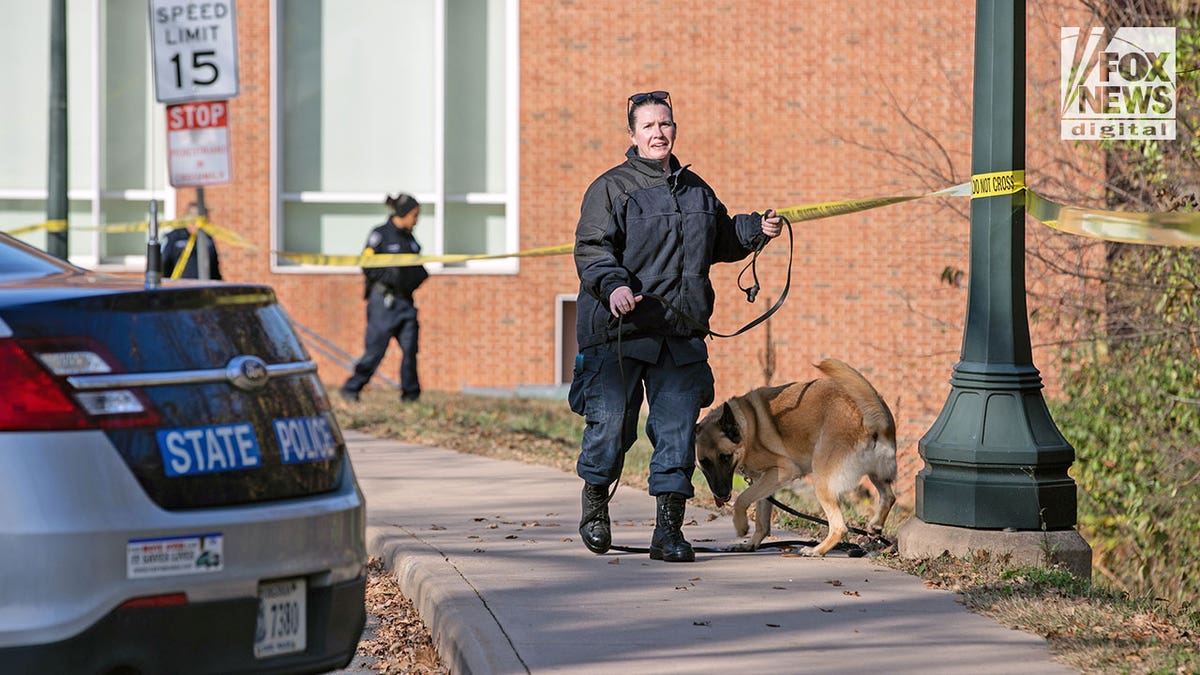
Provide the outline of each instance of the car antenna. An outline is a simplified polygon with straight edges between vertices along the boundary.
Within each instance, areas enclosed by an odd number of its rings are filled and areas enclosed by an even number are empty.
[[[160,287],[162,279],[161,268],[161,252],[158,239],[158,222],[157,203],[154,199],[149,202],[150,214],[148,227],[149,233],[147,247],[145,281],[145,289],[155,289]]]

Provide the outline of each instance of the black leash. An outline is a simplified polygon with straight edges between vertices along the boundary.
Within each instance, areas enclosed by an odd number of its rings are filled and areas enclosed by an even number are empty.
[[[763,542],[754,550],[749,550],[692,545],[692,550],[709,554],[750,554],[768,549],[789,549],[798,546],[817,546],[817,539],[789,539],[776,542]],[[767,501],[786,512],[805,520],[829,527],[829,521],[814,515],[802,513],[772,496],[767,497]],[[892,540],[848,524],[846,530],[870,538],[872,543],[884,549],[892,548]],[[846,552],[846,557],[863,557],[867,550],[854,542],[837,542],[832,550]],[[609,547],[613,550],[628,552],[632,554],[648,554],[649,549],[638,546],[626,546],[613,544]],[[610,500],[617,490],[615,485],[609,496]]]
[[[692,328],[704,332],[708,337],[733,338],[755,327],[770,318],[782,305],[786,299],[790,290],[794,252],[794,236],[791,223],[786,217],[779,216],[785,224],[789,238],[789,255],[785,285],[779,297],[773,305],[761,315],[732,333],[717,333],[703,323],[658,294],[642,291],[640,295],[658,302],[677,316]],[[747,294],[747,302],[754,303],[761,287],[757,275],[757,260],[769,239],[760,233],[757,238],[751,259],[738,275],[737,282],[740,290]],[[749,287],[742,286],[742,280],[747,270],[751,271],[753,285]]]
[[[784,511],[794,516],[828,527],[828,521],[818,517],[802,513],[779,501],[772,495],[766,498],[770,503]],[[892,546],[892,542],[880,535],[875,535],[864,530],[847,524],[847,530],[853,533],[868,537],[875,543],[881,545],[885,548]]]
[[[815,547],[819,542],[815,540],[782,540],[760,543],[756,550],[747,550],[728,548],[720,548],[697,546],[693,545],[693,550],[697,553],[724,554],[769,552],[766,549],[784,549],[796,547]],[[857,544],[846,542],[839,542],[832,550],[844,551],[851,559],[865,556],[867,551]],[[609,549],[630,553],[649,554],[649,548],[624,546],[612,544]]]
[[[774,548],[783,549],[795,547],[815,547],[819,542],[815,540],[782,540],[760,543],[756,550],[749,550],[692,546],[696,553],[754,553]],[[771,504],[796,517],[828,527],[828,521],[819,517],[803,513],[781,502],[772,495],[766,498]],[[876,535],[859,528],[847,524],[847,530],[855,534],[868,537],[874,545],[884,549],[892,547],[893,542],[880,535]],[[861,545],[850,542],[838,542],[831,550],[844,551],[850,558],[864,557],[868,552]],[[649,553],[649,548],[624,546],[612,544],[610,549],[631,553]],[[613,488],[609,495],[609,501],[615,495],[616,485],[620,482],[615,480]]]

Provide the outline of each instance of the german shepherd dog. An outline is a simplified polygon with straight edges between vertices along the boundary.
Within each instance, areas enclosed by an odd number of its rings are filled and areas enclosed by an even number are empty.
[[[876,390],[858,371],[837,359],[826,359],[816,366],[828,377],[807,382],[760,388],[730,399],[707,414],[696,427],[696,458],[719,507],[730,501],[734,474],[739,471],[751,484],[735,500],[733,518],[737,536],[746,536],[748,529],[747,509],[752,502],[757,504],[755,532],[751,540],[734,548],[754,551],[769,533],[773,506],[766,498],[793,481],[811,473],[814,491],[829,524],[829,533],[819,545],[802,549],[801,555],[823,556],[848,533],[837,497],[858,485],[865,474],[877,489],[878,499],[867,530],[879,533],[895,501],[892,485],[897,474],[895,424],[891,411]]]

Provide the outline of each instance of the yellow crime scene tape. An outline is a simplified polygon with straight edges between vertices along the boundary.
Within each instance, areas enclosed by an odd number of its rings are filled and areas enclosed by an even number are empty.
[[[1011,170],[973,175],[969,182],[922,194],[831,201],[776,209],[776,213],[795,223],[815,220],[865,211],[914,200],[939,197],[968,197],[976,199],[1007,195],[1020,195],[1025,201],[1027,213],[1052,228],[1069,233],[1114,241],[1179,246],[1200,245],[1200,213],[1141,213],[1106,211],[1063,206],[1034,193],[1026,184],[1024,170]],[[451,255],[391,254],[362,256],[277,252],[279,256],[300,264],[367,267],[412,266],[432,262],[460,262],[469,260],[564,254],[573,252],[573,244],[503,254],[481,255]]]
[[[334,255],[278,251],[277,255],[288,260],[302,264],[332,266],[363,267],[394,267],[413,266],[428,263],[455,263],[475,260],[546,256],[567,254],[573,251],[572,243],[511,253],[495,254],[446,254],[440,255],[404,254]]]
[[[1140,213],[1085,209],[1064,205],[1042,197],[1031,191],[1026,192],[1026,208],[1033,217],[1054,229],[1077,235],[1117,242],[1180,247],[1187,246],[1200,246],[1200,212]]]
[[[1075,207],[1058,203],[1038,194],[1024,184],[1024,171],[1006,171],[972,176],[972,199],[1022,193],[1027,214],[1051,228],[1067,233],[1115,242],[1170,246],[1200,246],[1200,212],[1175,212],[1157,213],[1129,212]]]
[[[1023,170],[1015,170],[972,175],[971,181],[971,198],[973,199],[1014,194],[1026,189],[1024,181],[1025,174]]]
[[[940,197],[967,197],[977,199],[1019,194],[1024,200],[1027,212],[1034,218],[1052,228],[1063,232],[1111,241],[1152,245],[1185,246],[1200,246],[1200,212],[1149,213],[1109,211],[1063,205],[1038,195],[1025,184],[1025,173],[1022,169],[974,174],[969,182],[922,194],[839,200],[774,209],[794,224],[865,211],[915,200]],[[274,251],[280,258],[299,264],[319,266],[360,267],[414,266],[429,263],[458,263],[477,260],[563,255],[573,252],[573,243],[500,254],[396,254],[340,255],[282,251]],[[160,226],[168,229],[186,226],[192,220],[214,239],[250,249],[256,248],[236,233],[217,226],[200,217],[163,221]],[[59,231],[66,229],[66,222],[58,220],[7,230],[12,236],[40,230]],[[107,232],[146,231],[148,223],[113,224],[91,228]],[[194,232],[172,277],[176,279],[194,246]]]
[[[40,223],[4,230],[5,233],[14,236],[31,233],[41,230],[45,230],[48,232],[54,232],[65,231],[67,228],[67,221],[63,220],[52,220]]]
[[[237,246],[252,249],[256,248],[235,232],[218,226],[198,215],[178,219],[159,221],[159,230],[168,230],[182,228],[193,222],[215,239]],[[149,223],[145,221],[139,222],[113,223],[100,226],[72,226],[71,231],[97,231],[110,234],[148,231]],[[67,220],[52,220],[2,231],[7,234],[15,236],[43,230],[50,232],[59,232],[67,230]]]
[[[183,252],[168,278],[173,280],[180,279],[186,267],[187,263],[195,248],[198,232],[203,231],[214,239],[222,241],[253,250],[258,250],[255,246],[251,245],[235,233],[210,223],[205,216],[197,216],[178,221],[169,222],[183,222],[186,226],[187,222],[195,221],[196,227],[190,234]]]

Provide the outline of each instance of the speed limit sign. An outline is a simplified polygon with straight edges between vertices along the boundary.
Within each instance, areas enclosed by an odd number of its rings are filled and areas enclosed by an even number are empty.
[[[150,0],[150,29],[155,72],[156,100],[167,104],[232,98],[238,94],[235,0],[192,1],[186,0]]]

